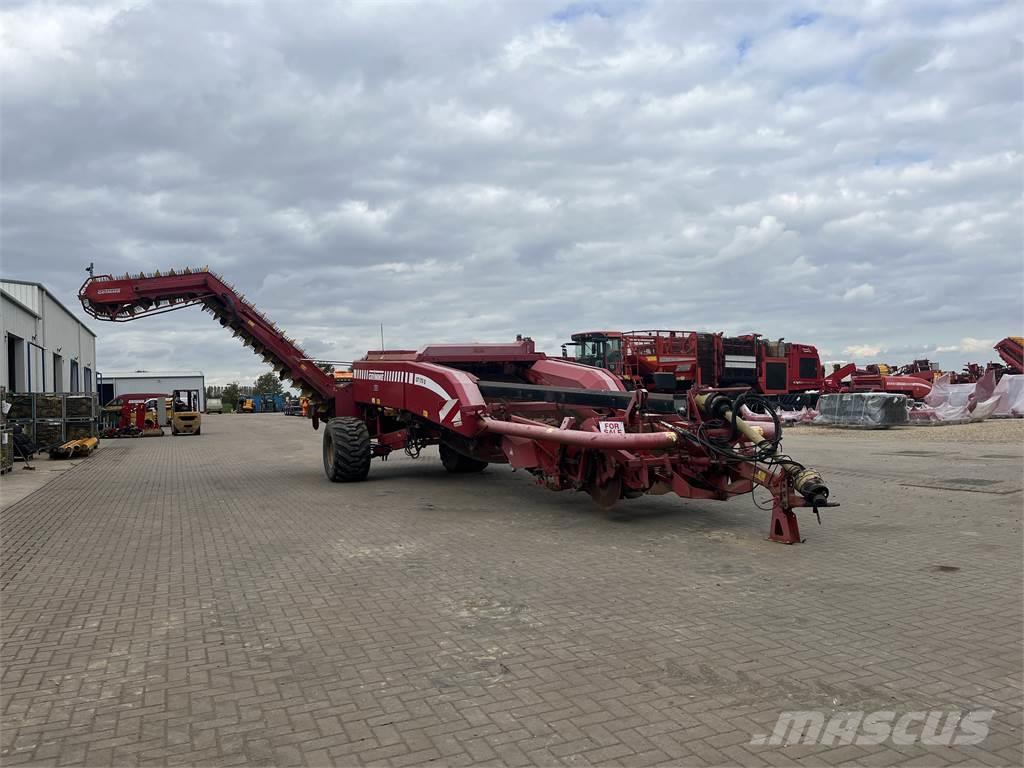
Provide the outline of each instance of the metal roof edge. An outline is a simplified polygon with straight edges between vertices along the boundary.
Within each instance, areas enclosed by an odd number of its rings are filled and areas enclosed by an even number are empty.
[[[30,314],[36,318],[41,319],[41,315],[30,307],[22,302],[14,296],[1,288],[0,289],[0,294],[17,306]]]
[[[0,277],[0,282],[5,282],[23,285],[35,286],[41,290],[48,296],[62,309],[68,314],[95,339],[98,335],[76,315],[63,304],[46,286],[39,282]],[[38,317],[42,316],[32,312]]]

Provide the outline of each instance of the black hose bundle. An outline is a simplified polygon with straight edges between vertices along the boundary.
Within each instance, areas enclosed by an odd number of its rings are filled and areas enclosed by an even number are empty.
[[[806,467],[780,451],[782,435],[782,422],[773,405],[764,397],[752,392],[744,392],[731,401],[725,393],[713,393],[705,402],[702,409],[710,418],[698,425],[694,433],[685,435],[704,448],[709,455],[731,463],[746,462],[755,465],[762,464],[770,468],[778,467],[789,476],[794,488],[812,504],[816,513],[819,506],[827,504],[829,492],[817,472]],[[771,416],[774,427],[774,436],[757,442],[752,449],[738,450],[732,445],[742,434],[739,428],[740,410],[745,405],[753,411],[762,409]],[[713,437],[708,430],[718,430],[729,427],[730,431],[728,438]],[[760,506],[755,499],[754,504]]]
[[[782,436],[782,424],[780,418],[770,402],[762,396],[750,391],[739,395],[731,401],[724,395],[713,397],[709,402],[707,411],[713,418],[698,425],[696,434],[701,445],[711,454],[732,462],[744,462],[772,464],[779,457],[778,452]],[[745,451],[734,449],[733,444],[740,435],[737,423],[740,419],[739,410],[744,405],[763,408],[765,412],[771,415],[774,426],[774,436],[763,440],[754,445],[753,451]],[[711,436],[708,430],[730,427],[729,437],[724,439]],[[724,418],[724,411],[731,411],[731,419]]]
[[[746,462],[797,471],[805,469],[803,465],[779,451],[782,438],[782,422],[774,406],[764,397],[752,392],[744,392],[731,401],[723,395],[714,398],[709,402],[708,412],[717,417],[699,425],[696,432],[697,440],[710,454],[731,462]],[[752,410],[762,409],[771,416],[774,426],[774,437],[765,439],[755,445],[752,451],[737,450],[732,444],[740,434],[736,423],[741,419],[739,413],[743,404]],[[715,438],[708,434],[708,429],[718,429],[726,426],[730,427],[730,435],[727,439]],[[725,419],[721,414],[726,410],[731,411],[731,419]]]

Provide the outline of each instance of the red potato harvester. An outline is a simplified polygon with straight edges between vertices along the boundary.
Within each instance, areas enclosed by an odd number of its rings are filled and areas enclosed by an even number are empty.
[[[510,344],[434,344],[419,350],[373,350],[353,365],[353,378],[347,382],[322,371],[297,344],[217,275],[205,269],[122,277],[90,276],[79,291],[85,312],[100,320],[125,321],[196,305],[209,312],[310,399],[309,415],[315,430],[324,422],[323,453],[324,472],[332,482],[351,482],[366,479],[372,459],[401,449],[416,458],[424,447],[437,444],[444,467],[454,473],[480,472],[489,463],[506,463],[529,472],[549,490],[585,490],[602,506],[647,494],[674,493],[685,498],[726,500],[762,486],[772,493],[771,540],[792,544],[801,541],[795,508],[837,506],[819,473],[781,453],[781,423],[769,406],[773,421],[748,424],[737,416],[742,405],[766,406],[757,395],[741,389],[693,388],[680,399],[639,389],[627,392],[621,380],[607,371],[535,351],[533,340],[521,338]]]

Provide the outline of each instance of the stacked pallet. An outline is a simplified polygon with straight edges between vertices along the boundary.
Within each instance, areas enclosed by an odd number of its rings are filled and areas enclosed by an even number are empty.
[[[64,418],[64,404],[65,396],[61,394],[41,393],[35,393],[35,411],[34,416],[36,420],[60,420]]]
[[[64,442],[64,425],[62,421],[58,419],[48,419],[44,420],[36,420],[33,441],[42,449]]]
[[[7,416],[10,420],[15,421],[34,420],[35,416],[35,397],[33,394],[9,393],[6,398],[10,404],[10,408]]]
[[[24,432],[37,446],[41,452],[70,441],[99,436],[97,395],[90,393],[75,394],[55,393],[10,393],[7,397],[10,407],[7,416],[11,422],[19,424]]]
[[[64,405],[63,418],[68,420],[79,419],[92,419],[96,417],[97,399],[95,395],[87,394],[69,394],[64,397]]]
[[[98,436],[98,405],[97,396],[90,394],[70,394],[65,396],[64,403],[64,416],[65,426],[64,439],[68,441],[79,440],[87,438],[94,438]]]

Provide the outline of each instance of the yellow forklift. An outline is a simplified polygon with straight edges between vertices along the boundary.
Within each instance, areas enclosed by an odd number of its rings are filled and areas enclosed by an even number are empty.
[[[199,391],[195,389],[191,390],[177,389],[172,392],[172,402],[171,423],[172,435],[187,434],[201,435],[201,415]]]

